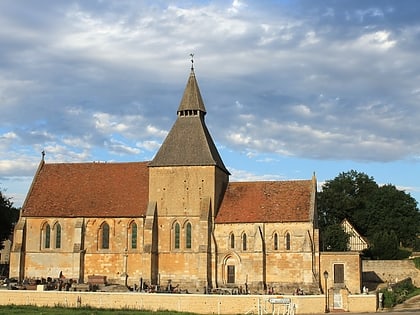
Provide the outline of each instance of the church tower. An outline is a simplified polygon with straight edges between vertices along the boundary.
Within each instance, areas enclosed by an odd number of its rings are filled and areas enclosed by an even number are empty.
[[[181,283],[196,291],[202,292],[203,287],[213,287],[215,280],[215,270],[216,266],[215,247],[213,234],[215,217],[224,195],[230,175],[221,158],[206,126],[205,119],[206,111],[196,78],[193,65],[186,86],[181,102],[177,111],[177,119],[158,152],[149,165],[149,203],[145,225],[145,247],[150,251],[151,259],[151,282],[163,286],[169,284],[175,285]]]

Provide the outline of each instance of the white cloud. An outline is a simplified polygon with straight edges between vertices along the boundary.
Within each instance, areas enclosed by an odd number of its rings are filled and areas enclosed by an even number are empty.
[[[76,148],[88,150],[92,148],[91,140],[89,136],[79,137],[75,137],[67,136],[62,139],[63,144],[67,145],[65,146],[70,146]]]
[[[39,148],[39,152],[44,151],[46,152],[45,159],[49,162],[64,162],[62,161],[69,162],[86,161],[91,159],[89,151],[85,150],[78,150],[76,151],[64,145],[53,143]]]
[[[155,136],[162,138],[163,138],[167,135],[168,131],[160,129],[152,125],[147,125],[146,127],[146,131],[148,135]]]
[[[364,50],[373,49],[387,50],[394,47],[397,43],[397,41],[391,39],[391,33],[388,31],[379,31],[375,32],[362,35],[356,42],[357,47]]]
[[[308,106],[303,104],[299,104],[299,105],[294,106],[294,110],[298,115],[305,116],[311,116],[312,114],[311,110]]]
[[[139,148],[133,147],[130,146],[120,141],[114,140],[116,139],[112,139],[108,142],[105,142],[105,146],[113,153],[119,155],[136,155],[140,153],[141,152]]]
[[[162,144],[156,141],[143,141],[141,142],[136,143],[137,146],[144,149],[148,151],[157,152],[161,145]]]
[[[0,143],[3,142],[8,142],[16,140],[18,137],[15,132],[7,132],[2,135],[0,135]]]
[[[235,145],[247,145],[251,143],[251,137],[247,136],[243,135],[245,134],[235,133],[230,133],[229,135],[228,133],[227,139],[228,139]]]
[[[229,13],[235,14],[239,13],[240,10],[247,7],[247,6],[243,1],[239,0],[233,0],[231,7],[228,10]]]
[[[46,149],[48,161],[104,160],[117,159],[124,155],[138,154],[140,159],[156,151],[173,123],[190,66],[189,53],[195,53],[195,69],[208,113],[206,117],[214,137],[221,147],[247,154],[254,162],[266,152],[282,156],[331,160],[377,161],[417,160],[420,153],[419,133],[420,67],[418,61],[420,25],[416,14],[417,4],[394,3],[392,7],[377,0],[368,4],[346,2],[339,5],[332,3],[305,2],[298,6],[289,1],[272,3],[233,0],[227,3],[216,2],[192,3],[182,1],[170,4],[164,1],[147,2],[54,2],[43,8],[32,3],[0,2],[0,106],[3,122],[0,128],[0,158],[4,164],[0,176],[11,175],[12,168],[19,175],[28,171],[18,162],[10,169],[11,160],[18,157],[39,161],[41,150]]]
[[[230,167],[229,169],[231,173],[232,174],[231,179],[232,182],[236,182],[259,181],[269,181],[280,180],[284,180],[286,179],[284,175],[274,174],[268,174],[260,175],[244,170],[237,169],[233,168]]]
[[[32,175],[33,170],[35,169],[39,162],[40,161],[29,160],[25,157],[15,157],[14,159],[4,160],[0,160],[0,172],[1,176],[11,176],[9,177],[17,176],[21,176]]]
[[[303,46],[314,45],[320,42],[320,38],[318,38],[315,31],[311,30],[305,34],[305,37],[302,43],[300,44]]]

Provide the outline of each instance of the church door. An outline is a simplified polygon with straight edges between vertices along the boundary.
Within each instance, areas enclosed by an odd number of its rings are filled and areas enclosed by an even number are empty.
[[[344,264],[334,264],[334,286],[336,287],[340,287],[344,286]]]

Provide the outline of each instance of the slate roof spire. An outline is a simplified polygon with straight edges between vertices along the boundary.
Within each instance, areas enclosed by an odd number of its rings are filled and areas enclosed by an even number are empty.
[[[196,114],[205,115],[206,111],[204,104],[196,78],[193,66],[192,65],[189,78],[182,98],[177,112],[178,116],[198,115]]]
[[[150,167],[167,166],[202,166],[213,165],[218,167],[228,174],[229,174],[219,154],[205,123],[204,117],[206,113],[204,104],[196,78],[193,65],[193,59],[191,59],[192,65],[189,77],[185,88],[184,93],[177,111],[177,119],[158,152],[149,165]]]

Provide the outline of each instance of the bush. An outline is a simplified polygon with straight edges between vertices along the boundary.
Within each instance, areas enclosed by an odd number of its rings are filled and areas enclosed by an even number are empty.
[[[412,252],[410,249],[404,248],[399,248],[398,255],[397,253],[397,257],[396,259],[400,260],[409,258],[411,256]]]
[[[380,290],[383,294],[384,301],[383,302],[385,308],[390,308],[398,304],[403,303],[409,296],[410,298],[412,292],[416,291],[416,287],[412,283],[411,279],[409,278],[402,281],[388,288]]]
[[[380,291],[383,293],[383,303],[385,308],[391,308],[396,305],[396,296],[394,292],[387,289],[384,289]]]

